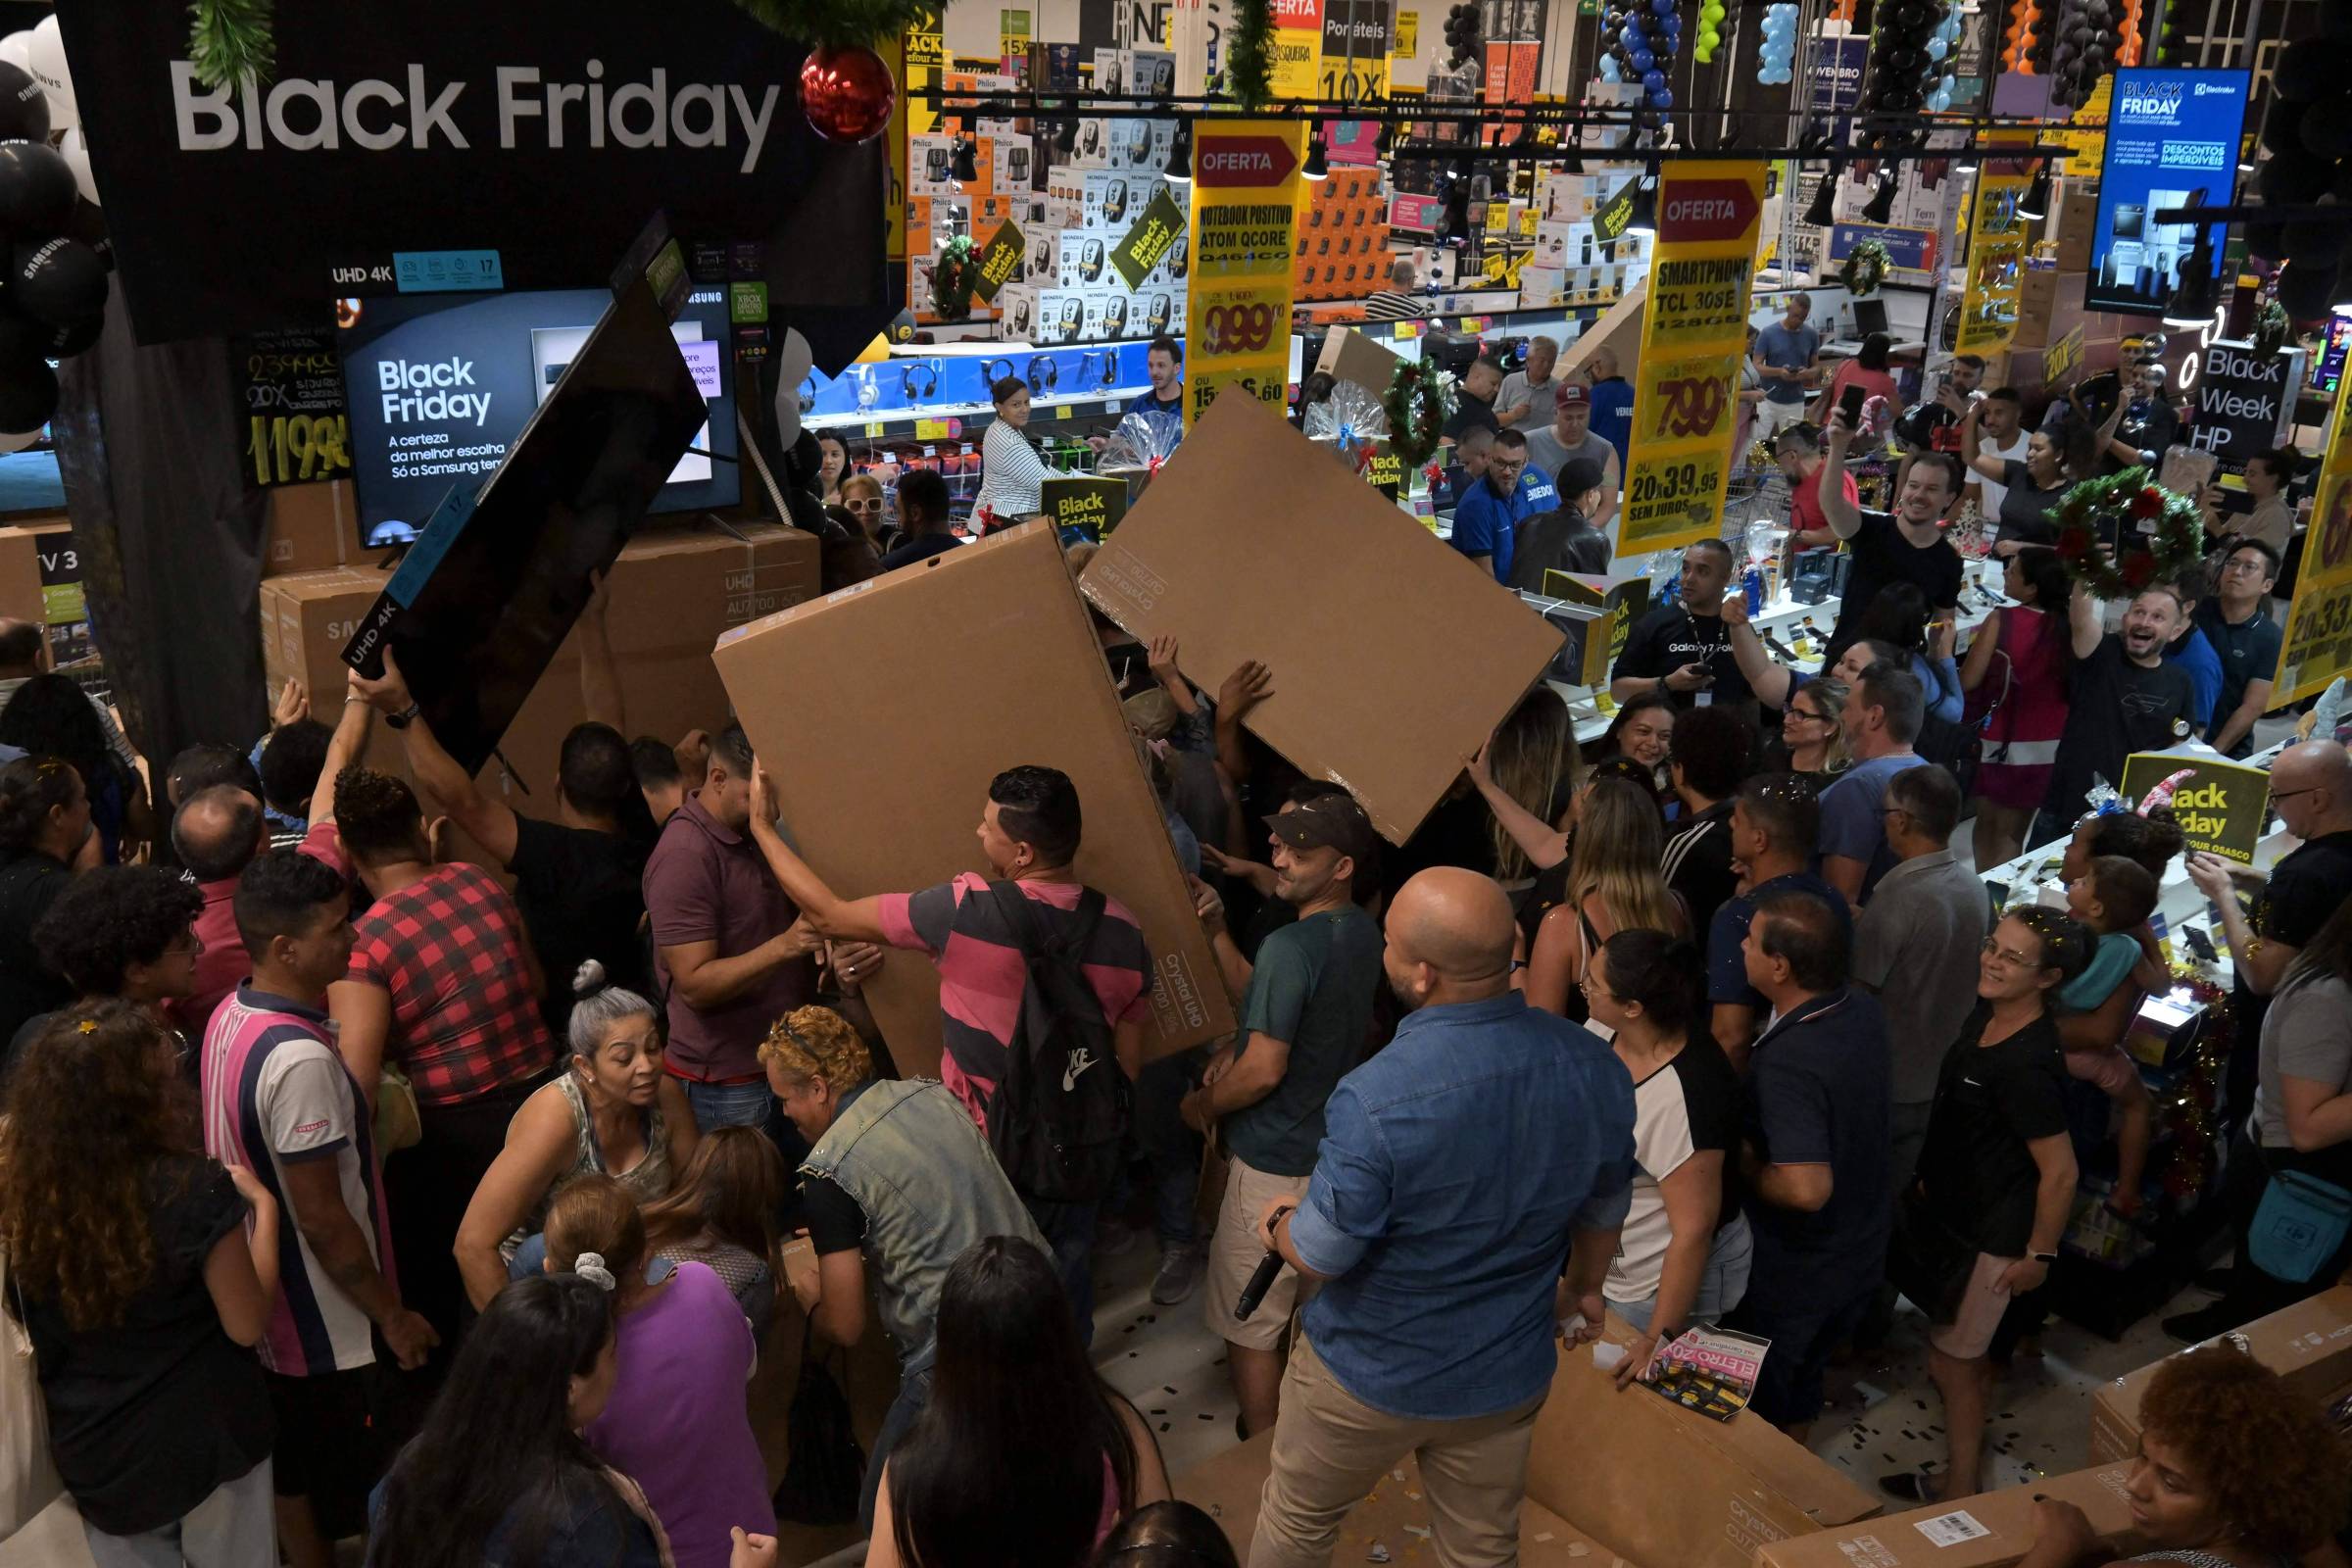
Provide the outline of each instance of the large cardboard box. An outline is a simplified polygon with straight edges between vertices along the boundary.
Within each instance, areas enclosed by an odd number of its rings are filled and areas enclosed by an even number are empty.
[[[608,629],[621,680],[625,721],[631,734],[652,732],[673,740],[692,726],[715,730],[727,719],[726,694],[710,660],[710,646],[725,629],[812,597],[818,589],[819,542],[811,535],[774,524],[751,524],[733,533],[701,528],[644,534],[625,547],[615,564]],[[347,672],[341,651],[383,588],[386,574],[371,567],[350,567],[264,579],[259,597],[265,670],[273,692],[290,676],[300,678],[311,695],[313,715],[331,724],[340,713]],[[560,649],[478,778],[520,813],[552,820],[557,814],[554,774],[563,738],[584,715],[576,634]],[[398,734],[378,725],[366,758],[369,764],[405,774],[404,750]]]
[[[1212,691],[1247,659],[1269,664],[1275,691],[1244,722],[1308,775],[1348,788],[1385,838],[1401,844],[1457,779],[1461,766],[1540,676],[1561,644],[1561,636],[1500,585],[1253,398],[1219,397],[1089,564],[1082,584],[1088,599],[1139,641],[1174,634],[1186,677]]]
[[[2132,1550],[2131,1512],[2124,1489],[2130,1465],[2118,1465],[2041,1478],[2026,1485],[1767,1544],[1755,1557],[1756,1568],[2013,1568],[2033,1545],[2034,1501],[2040,1496],[2080,1506],[2110,1549]]]
[[[2340,1285],[2243,1327],[2223,1343],[2242,1342],[2244,1350],[2318,1406],[2352,1385],[2352,1287]],[[2139,1406],[2149,1383],[2165,1362],[2161,1360],[2107,1383],[2094,1394],[2089,1442],[2090,1463],[2102,1464],[2134,1456],[2140,1436]]]
[[[277,486],[269,493],[262,569],[265,577],[325,570],[362,563],[354,489],[350,479]]]
[[[1530,1460],[1530,1494],[1618,1553],[1658,1568],[1748,1568],[1760,1546],[1848,1524],[1878,1512],[1879,1500],[1751,1411],[1722,1423],[1642,1389],[1619,1390],[1588,1347],[1564,1353],[1551,1393],[1537,1421]],[[1604,1336],[1619,1345],[1632,1338],[1628,1325],[1611,1315]]]
[[[1385,396],[1401,358],[1386,344],[1348,326],[1335,326],[1327,335],[1313,369],[1331,375],[1335,381],[1350,381],[1370,391],[1376,397]]]
[[[42,624],[59,624],[86,619],[81,597],[79,561],[69,523],[61,522],[0,528],[0,616]]]
[[[1436,1563],[1429,1507],[1416,1460],[1409,1456],[1373,1486],[1367,1497],[1344,1520],[1332,1559],[1335,1564],[1389,1562],[1399,1565]],[[1219,1521],[1239,1557],[1247,1561],[1256,1525],[1262,1489],[1270,1470],[1270,1432],[1229,1450],[1175,1479],[1175,1495],[1200,1507]],[[1541,1479],[1531,1471],[1528,1497],[1521,1509],[1518,1560],[1529,1568],[1642,1568],[1569,1524],[1535,1496]]]
[[[775,784],[784,822],[810,865],[844,896],[910,891],[985,868],[974,834],[994,775],[1019,763],[1059,767],[1075,781],[1085,812],[1078,875],[1127,906],[1141,921],[1155,968],[1146,1054],[1159,1055],[1230,1033],[1235,1018],[1152,789],[1138,762],[1098,640],[1050,525],[1032,522],[743,627],[720,639],[714,662],[746,729]],[[901,1071],[934,1073],[939,1055],[937,973],[917,956],[901,955],[866,990]]]

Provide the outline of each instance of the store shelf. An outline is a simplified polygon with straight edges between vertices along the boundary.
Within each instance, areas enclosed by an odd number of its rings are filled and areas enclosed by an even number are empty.
[[[803,418],[804,427],[814,432],[829,432],[869,440],[976,441],[995,420],[992,404],[955,404],[921,411],[898,410],[839,415],[812,415]],[[1147,385],[1111,389],[1100,395],[1061,395],[1033,398],[1029,430],[1041,434],[1055,424],[1119,415],[1132,400],[1150,391]]]

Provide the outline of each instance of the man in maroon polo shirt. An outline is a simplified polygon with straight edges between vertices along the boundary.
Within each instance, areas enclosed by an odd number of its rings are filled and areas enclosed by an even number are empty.
[[[816,1000],[815,954],[824,944],[781,887],[749,835],[754,757],[741,726],[731,724],[712,741],[705,780],[667,819],[645,869],[643,887],[655,950],[657,982],[667,1001],[667,1069],[682,1080],[699,1128],[763,1124],[772,1097],[757,1054],[775,1020]]]

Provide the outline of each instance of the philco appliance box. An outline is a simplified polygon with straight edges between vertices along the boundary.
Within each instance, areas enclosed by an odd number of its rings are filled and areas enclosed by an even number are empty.
[[[2118,1551],[2132,1551],[2132,1515],[2124,1490],[2130,1465],[2118,1464],[2095,1469],[2040,1478],[2029,1484],[1766,1544],[1755,1558],[1756,1568],[2015,1568],[2034,1544],[2035,1502],[2043,1497],[2080,1506],[2106,1546]]]
[[[916,890],[986,868],[974,836],[993,776],[1021,763],[1058,767],[1076,783],[1085,820],[1077,875],[1126,906],[1140,919],[1154,963],[1146,1054],[1162,1054],[1229,1034],[1235,1018],[1152,790],[1140,765],[1092,621],[1075,594],[1053,527],[1034,521],[740,628],[721,638],[714,657],[724,687],[776,787],[784,822],[812,867],[845,897]],[[937,974],[918,955],[898,955],[866,990],[903,1073],[935,1073],[939,1055]]]
[[[2223,1337],[2219,1343],[2237,1345],[2316,1404],[2322,1405],[2352,1385],[2352,1287],[2339,1285]],[[2093,1396],[2089,1455],[2094,1465],[2133,1457],[2140,1436],[2139,1406],[2147,1387],[2165,1361],[2160,1360],[2102,1386]]]

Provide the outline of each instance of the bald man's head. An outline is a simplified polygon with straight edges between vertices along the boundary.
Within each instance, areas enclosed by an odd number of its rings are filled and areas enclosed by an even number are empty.
[[[2352,758],[2332,739],[2308,741],[2283,749],[2271,768],[2272,798],[2287,830],[2302,839],[2352,828]]]
[[[1397,893],[1388,915],[1385,965],[1392,987],[1408,1007],[1495,996],[1508,986],[1514,930],[1510,902],[1493,879],[1461,868],[1436,867],[1417,874]]]
[[[11,617],[0,617],[0,675],[29,674],[39,670],[45,636],[43,628],[34,622]]]
[[[215,785],[199,790],[182,803],[172,820],[172,846],[181,862],[201,882],[224,881],[239,876],[267,842],[261,802],[249,792],[230,785]]]
[[[1602,345],[1592,351],[1588,360],[1589,377],[1595,382],[1614,377],[1619,373],[1619,361],[1613,349]]]

